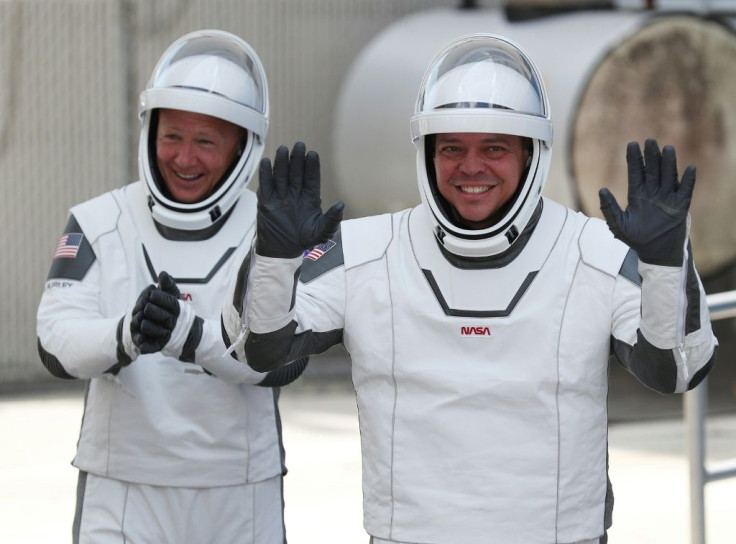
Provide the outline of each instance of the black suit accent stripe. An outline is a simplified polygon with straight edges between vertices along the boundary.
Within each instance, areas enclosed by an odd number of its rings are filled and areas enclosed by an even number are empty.
[[[289,311],[294,310],[296,303],[297,292],[297,288],[302,269],[302,265],[294,272],[294,278],[291,298],[290,302]]]
[[[206,277],[202,278],[185,278],[175,277],[173,278],[177,284],[207,284],[225,263],[234,252],[236,248],[230,247],[223,255],[210,271]],[[156,282],[158,278],[158,273],[155,269],[146,250],[145,245],[142,244],[142,248],[147,267],[153,281]]]
[[[508,306],[504,309],[484,311],[468,310],[450,308],[442,294],[440,289],[431,272],[431,271],[423,269],[422,271],[445,315],[459,317],[485,318],[492,317],[505,317],[511,314],[515,307],[532,283],[539,271],[534,271],[529,273]]]
[[[309,361],[309,357],[305,357],[280,367],[278,369],[268,372],[265,378],[256,385],[263,387],[283,387],[295,381],[305,370]]]
[[[132,360],[127,354],[123,345],[123,332],[124,316],[118,323],[116,334],[117,346],[117,356],[118,362],[105,372],[117,375],[121,368],[130,364]]]
[[[72,532],[73,544],[79,544],[80,539],[82,511],[83,511],[86,489],[87,477],[88,473],[80,470],[78,477],[76,497],[77,496],[75,513],[73,523]]]
[[[251,259],[251,254],[249,251],[240,266],[237,276],[236,284],[233,296],[232,304],[240,315],[242,315],[244,308],[244,299],[249,275]]]
[[[194,320],[191,326],[186,340],[185,341],[179,360],[183,362],[194,363],[195,361],[195,352],[201,341],[203,333],[203,319],[197,316]]]
[[[316,332],[309,330],[296,334],[297,323],[292,320],[289,324],[275,331],[259,334],[251,331],[245,344],[245,356],[249,366],[257,372],[264,372],[271,371],[283,365],[309,355],[321,353],[334,345],[341,343],[343,339],[343,329],[338,329],[321,332]]]
[[[698,281],[693,262],[692,247],[688,241],[688,256],[687,271],[686,288],[687,308],[685,322],[685,333],[688,334],[700,330],[701,326],[700,317],[700,311],[701,295]]]
[[[633,346],[614,338],[612,340],[612,348],[617,360],[621,364],[642,383],[655,391],[665,394],[670,394],[675,391],[677,378],[677,365],[671,349],[660,349],[649,343],[639,329],[637,333],[637,343]]]
[[[226,330],[224,322],[221,315],[220,321],[221,327],[221,332],[224,345],[228,348],[232,347],[232,343]],[[230,355],[233,359],[238,360],[237,353],[236,355],[236,350],[231,350]]]
[[[711,357],[707,363],[698,371],[695,374],[688,384],[688,391],[698,386],[705,378],[711,370],[715,363],[717,357],[718,347],[719,346],[715,346],[713,353]]]
[[[641,288],[642,279],[638,271],[638,264],[639,260],[636,252],[630,249],[627,253],[621,266],[618,274],[629,280],[633,284]]]
[[[54,377],[65,379],[75,379],[73,375],[68,374],[56,356],[53,355],[44,349],[39,339],[37,337],[37,347],[39,355],[44,366]]]

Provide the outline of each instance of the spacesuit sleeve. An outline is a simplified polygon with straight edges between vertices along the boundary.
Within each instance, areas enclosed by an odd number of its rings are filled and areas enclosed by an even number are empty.
[[[37,345],[41,361],[50,373],[59,378],[90,378],[99,376],[107,372],[116,373],[119,368],[130,363],[135,356],[135,351],[129,336],[124,334],[123,326],[124,316],[104,317],[101,311],[100,290],[100,266],[89,241],[72,214],[58,243],[37,313]]]
[[[267,387],[279,387],[287,385],[297,379],[304,371],[308,362],[307,358],[295,362],[273,373],[257,371],[239,362],[234,353],[226,354],[226,349],[229,345],[228,337],[224,335],[220,320],[196,317],[190,329],[179,360],[185,363],[194,363],[200,366],[211,375],[228,383],[242,383]]]
[[[345,281],[339,233],[329,250],[312,257],[289,259],[262,257],[251,250],[247,273],[242,275],[235,295],[233,307],[224,309],[223,322],[228,321],[225,315],[229,315],[230,325],[224,327],[233,340],[240,358],[257,371],[270,371],[309,355],[320,353],[341,342],[344,324]]]
[[[688,245],[684,266],[678,267],[651,265],[639,261],[633,251],[629,251],[616,281],[612,339],[612,350],[619,362],[648,387],[662,393],[681,393],[694,387],[702,381],[714,364],[718,344],[712,330],[704,289],[693,263],[691,251]]]

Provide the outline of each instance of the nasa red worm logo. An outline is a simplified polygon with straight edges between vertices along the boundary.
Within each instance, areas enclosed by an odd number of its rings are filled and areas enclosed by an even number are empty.
[[[491,332],[489,327],[485,326],[461,326],[460,331],[461,336],[491,336]]]

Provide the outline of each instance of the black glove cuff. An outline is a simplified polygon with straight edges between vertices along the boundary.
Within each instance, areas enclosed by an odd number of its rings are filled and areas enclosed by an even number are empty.
[[[256,385],[264,387],[281,387],[289,384],[296,380],[305,370],[309,361],[309,357],[305,357],[285,365],[267,373],[266,377]]]
[[[182,349],[182,353],[179,357],[180,362],[195,363],[195,352],[201,341],[203,333],[203,326],[204,320],[198,316],[196,316],[191,326],[186,340]]]

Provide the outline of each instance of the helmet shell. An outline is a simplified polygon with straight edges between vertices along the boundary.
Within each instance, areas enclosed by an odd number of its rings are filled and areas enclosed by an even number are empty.
[[[468,257],[487,257],[503,252],[513,243],[529,221],[540,200],[550,163],[553,131],[547,94],[540,73],[528,55],[516,44],[507,38],[490,34],[472,34],[452,41],[441,50],[430,64],[422,80],[410,126],[412,140],[417,150],[417,172],[421,198],[431,211],[432,226],[439,241],[452,253]],[[533,144],[530,160],[516,195],[503,216],[497,223],[485,229],[473,230],[458,224],[445,211],[432,168],[428,169],[429,151],[426,147],[427,136],[442,133],[469,133],[509,134],[529,138]]]
[[[182,36],[167,49],[159,60],[145,89],[140,95],[139,110],[141,129],[139,144],[139,171],[149,197],[149,206],[155,221],[167,227],[183,230],[199,230],[208,228],[221,219],[233,207],[252,178],[262,155],[269,124],[269,102],[267,81],[265,71],[256,53],[244,40],[230,33],[218,30],[200,30]],[[160,108],[172,109],[197,113],[222,119],[246,129],[248,134],[245,145],[236,161],[209,196],[197,203],[179,203],[170,198],[156,166],[154,111]]]

